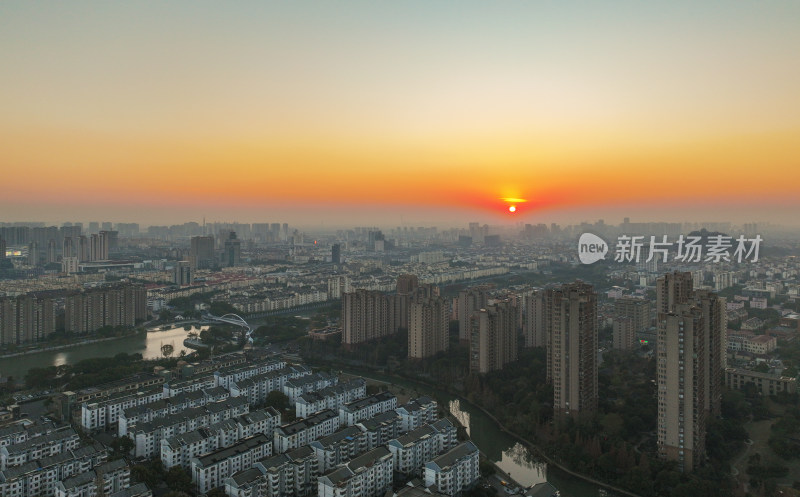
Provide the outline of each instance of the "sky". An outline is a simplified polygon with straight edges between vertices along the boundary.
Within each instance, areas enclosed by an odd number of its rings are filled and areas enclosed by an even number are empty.
[[[617,221],[624,216],[637,220],[721,220],[797,223],[800,176],[800,1],[726,1],[697,2],[579,1],[435,2],[202,2],[1,2],[0,18],[0,221],[110,221],[161,224],[208,219],[324,225],[391,225],[484,220],[491,222]]]

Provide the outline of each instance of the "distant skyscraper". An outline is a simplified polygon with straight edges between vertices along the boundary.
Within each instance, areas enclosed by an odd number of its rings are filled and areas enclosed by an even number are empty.
[[[59,260],[57,258],[56,241],[53,239],[49,239],[47,247],[47,260],[48,264],[55,263]]]
[[[109,256],[108,233],[104,231],[101,231],[97,234],[92,234],[90,238],[90,253],[89,260],[94,261],[108,260]]]
[[[0,260],[2,260],[6,258],[6,243],[4,239],[0,237]]]
[[[458,298],[458,302],[459,340],[463,343],[470,343],[471,339],[471,327],[470,320],[473,313],[487,306],[488,302],[488,287],[479,286],[467,289],[460,292]]]
[[[191,267],[189,261],[177,261],[174,269],[173,282],[178,285],[181,286],[191,285],[193,282],[193,276]]]
[[[591,285],[581,282],[575,282],[546,290],[544,303],[545,323],[549,333],[548,344],[548,375],[554,386],[554,411],[556,416],[588,416],[596,412],[598,403],[597,354],[598,348],[597,295]]]
[[[214,259],[214,236],[193,236],[191,240],[189,260],[191,269],[208,269],[215,266]]]
[[[334,264],[341,264],[341,248],[340,244],[336,243],[338,244],[333,244],[331,250],[331,262]]]
[[[224,243],[224,266],[229,267],[233,267],[240,264],[241,252],[241,243],[236,236],[236,232],[231,231]]]
[[[64,237],[62,244],[62,258],[66,258],[77,257],[76,248],[75,249],[74,239],[71,237]]]
[[[506,364],[516,361],[518,356],[517,325],[517,309],[508,301],[502,301],[482,308],[472,313],[470,320],[470,372],[485,373],[503,368]]]
[[[446,299],[437,296],[419,299],[410,303],[409,312],[408,335],[408,358],[423,358],[430,357],[441,351],[446,351],[449,346],[449,339],[448,332],[449,328],[448,307]]]
[[[30,242],[28,245],[28,256],[27,261],[28,265],[33,266],[38,265],[39,261],[39,247],[37,242]]]
[[[615,349],[626,350],[632,349],[636,344],[636,340],[637,334],[647,331],[650,326],[650,302],[644,299],[626,297],[616,299],[614,303],[613,334],[613,346]]]
[[[658,323],[657,370],[658,382],[658,453],[664,458],[678,461],[681,471],[690,471],[704,459],[706,430],[708,419],[719,413],[722,389],[722,376],[725,364],[725,336],[727,324],[725,299],[709,291],[693,291],[691,273],[676,273],[667,273],[657,280]]]
[[[83,262],[91,260],[91,245],[89,241],[89,238],[84,235],[80,235],[78,239],[78,246],[77,251],[79,261]]]

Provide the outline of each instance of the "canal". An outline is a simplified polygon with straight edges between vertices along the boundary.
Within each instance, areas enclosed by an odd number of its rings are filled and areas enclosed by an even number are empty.
[[[11,357],[0,358],[0,373],[4,376],[12,376],[18,380],[22,380],[30,369],[69,364],[73,364],[81,360],[100,357],[112,357],[122,352],[130,354],[139,353],[146,359],[162,358],[162,345],[172,345],[173,349],[171,357],[178,357],[183,350],[188,354],[192,351],[184,346],[183,342],[189,332],[194,331],[198,333],[207,327],[190,326],[188,330],[181,325],[162,331],[151,331],[116,339],[91,343],[85,343],[61,349],[44,351]]]
[[[601,494],[600,488],[570,475],[553,466],[547,464],[520,443],[515,438],[499,429],[496,423],[477,407],[445,391],[426,386],[413,381],[372,372],[350,371],[345,369],[344,372],[391,384],[435,398],[439,404],[447,408],[450,412],[466,429],[468,434],[484,455],[519,484],[529,486],[546,480],[560,490],[562,497],[596,497],[600,495],[614,496],[611,492]]]

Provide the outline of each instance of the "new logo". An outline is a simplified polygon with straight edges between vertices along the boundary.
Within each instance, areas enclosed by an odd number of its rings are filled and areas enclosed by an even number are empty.
[[[591,233],[585,233],[580,236],[578,244],[578,253],[581,264],[591,264],[600,260],[604,259],[609,250],[608,244],[600,237]]]

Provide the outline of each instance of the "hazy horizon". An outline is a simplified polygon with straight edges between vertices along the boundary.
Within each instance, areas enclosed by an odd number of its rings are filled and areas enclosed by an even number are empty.
[[[800,176],[800,60],[790,47],[800,46],[800,2],[774,2],[767,5],[735,0],[724,5],[679,1],[664,5],[629,3],[464,2],[452,7],[421,2],[385,3],[357,2],[344,7],[325,3],[242,2],[233,5],[201,2],[137,3],[72,2],[68,4],[10,3],[0,4],[0,60],[5,76],[0,83],[0,162],[3,172],[2,218],[56,220],[103,218],[139,223],[172,224],[188,219],[278,220],[295,224],[337,225],[490,222],[578,222],[591,219],[652,218],[697,221],[723,218],[797,225]]]

